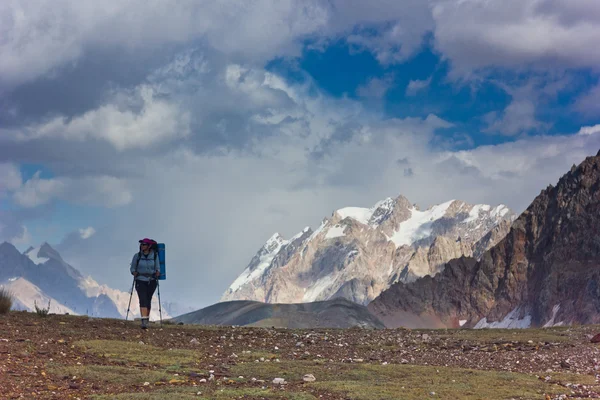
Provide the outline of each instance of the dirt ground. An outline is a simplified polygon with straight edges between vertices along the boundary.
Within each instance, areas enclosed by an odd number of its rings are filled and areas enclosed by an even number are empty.
[[[11,312],[0,316],[0,399],[240,399],[417,399],[421,398],[514,399],[534,398],[545,399],[600,398],[600,348],[589,341],[600,327],[586,326],[520,330],[370,330],[354,329],[288,330],[282,329],[154,324],[146,331],[140,329],[137,322],[62,315],[39,316],[35,313]],[[273,382],[279,377],[284,383]]]

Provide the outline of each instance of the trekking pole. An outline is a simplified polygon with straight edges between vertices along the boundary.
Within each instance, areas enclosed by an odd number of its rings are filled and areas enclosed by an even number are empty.
[[[128,319],[128,315],[130,310],[130,306],[132,298],[132,294],[134,289],[135,281],[135,275],[133,278],[133,281],[131,289],[129,302],[126,317],[126,322]]]
[[[157,278],[157,284],[158,300],[159,306],[160,324],[162,328],[162,312],[161,307],[160,292],[160,288],[159,281]]]

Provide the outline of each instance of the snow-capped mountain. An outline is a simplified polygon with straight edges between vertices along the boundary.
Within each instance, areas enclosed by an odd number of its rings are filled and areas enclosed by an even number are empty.
[[[342,297],[361,304],[367,304],[395,282],[409,282],[426,275],[435,275],[447,261],[464,255],[478,257],[505,236],[515,215],[505,206],[471,205],[455,199],[422,211],[402,196],[395,199],[389,198],[377,203],[372,208],[349,207],[336,210],[330,218],[326,218],[315,231],[308,227],[287,241],[276,232],[257,253],[246,268],[222,296],[221,301],[240,300],[252,300],[273,303],[290,303],[309,302]]]
[[[1,243],[0,248],[0,285],[6,288],[13,294],[15,303],[13,308],[34,311],[36,303],[39,308],[46,308],[50,302],[50,312],[88,315],[96,317],[104,317],[121,318],[126,316],[130,293],[99,284],[91,277],[85,277],[76,269],[63,260],[58,252],[46,243],[36,248],[31,247],[21,254],[11,243]],[[134,290],[131,302],[130,317],[139,315],[137,296]],[[158,298],[154,295],[151,313],[151,319],[159,319]],[[163,307],[163,318],[168,318],[173,315]]]

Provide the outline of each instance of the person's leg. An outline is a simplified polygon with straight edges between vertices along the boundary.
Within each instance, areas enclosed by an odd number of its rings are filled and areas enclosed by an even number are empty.
[[[150,315],[150,314],[152,306],[152,298],[154,293],[156,289],[157,284],[156,280],[153,280],[149,282],[147,290],[147,312],[148,320]]]
[[[147,326],[148,316],[149,314],[147,298],[148,288],[148,283],[143,281],[136,281],[136,288],[138,295],[140,307],[141,321],[141,327],[145,329]]]

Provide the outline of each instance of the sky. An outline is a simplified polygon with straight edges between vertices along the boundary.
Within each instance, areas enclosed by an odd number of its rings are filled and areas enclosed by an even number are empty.
[[[215,303],[275,231],[288,239],[308,225],[314,229],[335,210],[347,206],[368,207],[385,198],[403,195],[422,209],[456,198],[473,204],[505,204],[520,214],[547,185],[554,184],[566,171],[600,150],[600,52],[594,50],[600,40],[600,3],[596,0],[369,0],[289,0],[153,1],[5,0],[0,3],[0,242],[9,241],[21,250],[47,242],[56,247],[67,261],[99,282],[128,291],[130,286],[129,263],[141,238],[150,237],[167,244],[167,280],[161,283],[162,300],[202,307]]]

